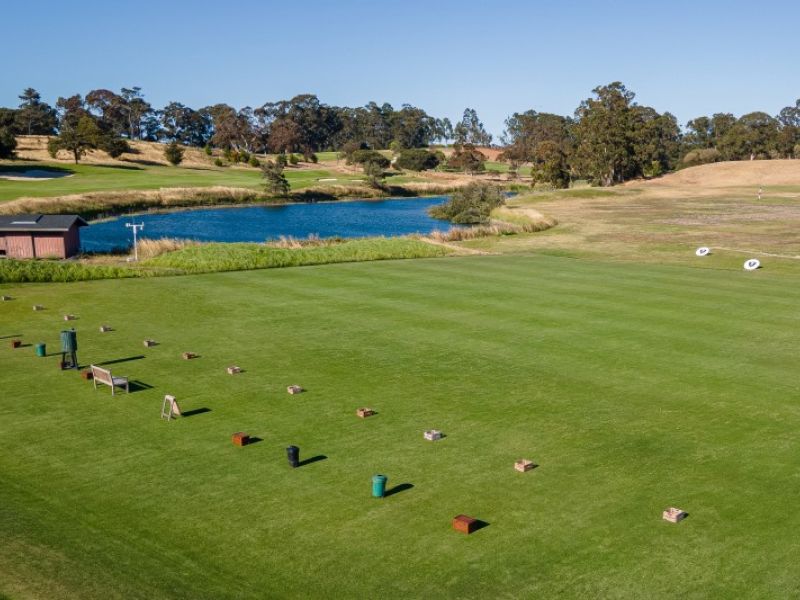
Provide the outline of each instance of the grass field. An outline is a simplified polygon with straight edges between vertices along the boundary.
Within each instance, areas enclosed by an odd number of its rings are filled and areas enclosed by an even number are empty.
[[[223,186],[259,189],[264,188],[260,170],[249,168],[180,168],[153,165],[123,166],[86,165],[82,164],[69,166],[55,163],[32,163],[16,162],[0,166],[0,170],[17,171],[27,168],[39,169],[53,167],[72,172],[73,176],[40,181],[12,181],[0,179],[0,201],[9,200],[21,197],[48,197],[93,192],[131,190],[147,190],[171,187],[200,187]],[[308,169],[298,170],[286,169],[285,174],[294,190],[305,188],[316,184],[318,179],[328,177],[330,173],[323,169]]]
[[[0,576],[0,594],[15,598],[416,598],[421,597],[783,598],[800,596],[800,540],[797,372],[799,277],[766,269],[750,274],[734,268],[701,269],[540,256],[486,256],[342,265],[174,278],[2,286],[13,299],[0,307]],[[139,391],[112,399],[107,389],[95,391],[74,372],[58,372],[57,357],[35,358],[32,346],[10,350],[10,336],[55,348],[65,312],[76,313],[81,363],[103,363],[141,383]],[[158,419],[162,396],[170,392],[194,415],[169,424]],[[490,525],[468,537],[450,530],[450,519],[459,512],[474,515]],[[389,476],[389,487],[410,484],[384,500],[370,499],[370,477],[377,472]],[[326,457],[291,471],[283,448],[298,444],[302,458]],[[660,520],[667,506],[683,507],[691,516],[677,526]],[[245,431],[263,440],[241,450],[229,442],[234,431]],[[513,461],[524,456],[541,465],[527,475],[513,471]],[[422,440],[423,429],[441,428],[448,437],[434,444]],[[359,405],[379,411],[367,421],[354,416]],[[308,388],[300,397],[285,394],[288,383]],[[230,363],[245,369],[238,377],[225,375]],[[179,359],[186,349],[202,355],[193,362]],[[141,347],[146,336],[160,342],[154,349]],[[115,331],[98,333],[103,322]]]

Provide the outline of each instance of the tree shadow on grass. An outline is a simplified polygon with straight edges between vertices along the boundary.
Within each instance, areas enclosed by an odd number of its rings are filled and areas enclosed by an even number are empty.
[[[138,380],[129,380],[129,389],[130,393],[133,393],[145,390],[153,389],[153,386],[145,383]]]

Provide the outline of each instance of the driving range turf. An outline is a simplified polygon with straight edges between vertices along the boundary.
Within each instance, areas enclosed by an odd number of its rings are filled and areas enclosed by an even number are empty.
[[[462,597],[790,597],[800,594],[800,471],[797,361],[800,279],[790,274],[619,263],[541,256],[484,256],[323,266],[168,278],[3,287],[14,300],[0,304],[0,593],[16,598]],[[141,384],[132,394],[116,396],[58,368],[58,332],[71,324],[77,329],[81,364],[101,363]],[[158,418],[164,394],[174,394],[189,416],[170,423]],[[469,537],[451,530],[451,519],[462,512],[489,524]],[[400,490],[379,501],[370,497],[371,475],[382,473]],[[289,444],[300,446],[302,460],[321,457],[293,470],[284,456]],[[660,511],[675,505],[691,515],[678,525],[664,522]],[[47,342],[50,355],[36,359],[33,345],[11,350],[12,334],[29,344]],[[241,430],[262,440],[243,448],[232,446],[230,435]],[[540,466],[523,475],[512,468],[516,459],[529,458]],[[422,432],[441,428],[445,439],[426,443]],[[354,413],[361,405],[376,409],[377,416],[361,420]],[[299,397],[286,394],[289,383],[307,388]],[[224,369],[234,363],[245,371],[230,377]],[[181,361],[183,351],[198,352],[200,359]],[[79,316],[72,324],[61,321],[66,312]],[[154,338],[160,345],[144,349],[144,338]]]

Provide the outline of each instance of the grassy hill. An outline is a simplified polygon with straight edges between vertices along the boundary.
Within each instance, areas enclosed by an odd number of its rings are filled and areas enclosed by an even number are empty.
[[[530,256],[498,256],[345,265],[175,278],[4,287],[15,300],[0,304],[0,390],[0,594],[23,598],[485,597],[792,597],[800,594],[795,570],[800,555],[796,434],[800,421],[795,394],[798,277],[765,270],[755,273]],[[117,396],[57,367],[58,357],[36,358],[31,346],[10,350],[10,335],[32,344],[43,340],[54,353],[66,312],[76,313],[80,361],[102,363],[138,382],[136,392]],[[468,537],[450,530],[450,519],[461,512],[478,517],[490,525]],[[174,394],[190,416],[169,424],[158,419],[163,394]],[[400,491],[382,500],[370,499],[370,477],[383,472]],[[294,471],[287,466],[284,447],[299,445],[302,458],[321,458]],[[667,506],[683,507],[691,516],[677,526],[660,520]],[[524,456],[541,465],[527,475],[513,471],[513,461]],[[236,449],[229,438],[240,430],[263,441]],[[434,444],[422,440],[423,429],[441,428],[448,437]],[[379,414],[364,421],[354,415],[357,406],[373,406]],[[308,388],[300,397],[285,394],[288,383]],[[202,355],[193,362],[179,359],[186,349]],[[224,373],[230,363],[245,369],[238,377]],[[145,336],[160,342],[155,348],[142,348]],[[115,331],[98,333],[101,322]]]

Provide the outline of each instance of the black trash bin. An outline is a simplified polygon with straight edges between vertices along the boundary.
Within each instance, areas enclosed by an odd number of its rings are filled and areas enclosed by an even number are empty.
[[[299,447],[291,445],[286,448],[287,456],[289,463],[292,468],[297,468],[299,465]]]

